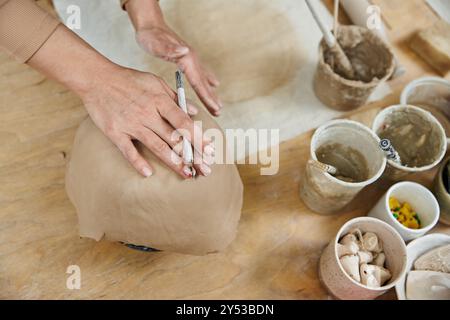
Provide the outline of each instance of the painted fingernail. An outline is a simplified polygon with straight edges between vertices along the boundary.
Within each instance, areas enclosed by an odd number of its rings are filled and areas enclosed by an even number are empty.
[[[200,166],[200,170],[204,176],[207,176],[211,174],[211,168],[205,164],[201,164]]]
[[[148,168],[143,168],[142,171],[143,175],[147,178],[151,176],[152,175],[152,171]]]
[[[183,172],[186,177],[192,177],[193,175],[191,168],[187,166],[184,166],[183,168]]]
[[[206,145],[204,149],[204,153],[209,156],[211,156],[215,154],[215,148],[213,144],[209,144],[207,145]]]

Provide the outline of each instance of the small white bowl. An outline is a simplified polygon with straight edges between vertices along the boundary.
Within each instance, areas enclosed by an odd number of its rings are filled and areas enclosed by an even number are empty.
[[[450,244],[450,236],[443,234],[430,234],[418,239],[413,241],[407,245],[407,253],[406,274],[402,275],[395,287],[396,292],[398,300],[407,300],[406,293],[406,281],[408,273],[412,270],[415,260],[432,249],[440,247],[445,245]]]
[[[410,182],[401,182],[392,186],[379,201],[370,212],[368,216],[380,219],[386,222],[396,229],[401,235],[405,242],[421,237],[432,229],[439,222],[440,210],[439,205],[434,195],[426,188],[418,183]],[[410,203],[412,207],[419,215],[422,224],[422,228],[417,230],[408,228],[402,225],[393,215],[389,206],[389,198],[393,196],[398,199],[401,203],[406,202]]]

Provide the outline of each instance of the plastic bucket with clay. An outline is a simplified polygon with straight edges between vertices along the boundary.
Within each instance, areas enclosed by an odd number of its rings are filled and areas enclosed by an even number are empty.
[[[385,175],[389,180],[397,181],[410,174],[424,172],[430,170],[438,165],[443,159],[447,150],[447,139],[444,129],[437,119],[429,112],[417,107],[408,105],[395,105],[387,108],[380,112],[376,117],[373,124],[373,131],[381,138],[388,138],[400,156],[401,164],[389,159]]]
[[[366,103],[370,96],[379,84],[388,80],[394,72],[395,66],[395,61],[394,56],[389,46],[380,38],[376,34],[365,28],[357,26],[341,26],[339,29],[338,40],[344,50],[351,61],[355,70],[358,69],[359,79],[347,79],[336,73],[331,65],[331,61],[327,53],[326,41],[322,41],[319,48],[319,61],[314,80],[314,90],[316,95],[324,104],[333,109],[344,111],[352,110],[362,106]]]
[[[348,120],[334,120],[318,128],[313,136],[310,149],[310,157],[300,184],[300,195],[305,204],[313,211],[317,213],[327,215],[339,212],[365,187],[373,183],[380,178],[386,167],[386,158],[379,146],[380,139],[367,127],[357,122]],[[334,176],[319,168],[315,163],[325,163],[318,153],[323,154],[327,148],[331,148],[329,152],[329,164],[338,168],[338,175]],[[339,171],[357,174],[354,181],[346,181],[339,178]],[[354,150],[359,151],[352,156]]]

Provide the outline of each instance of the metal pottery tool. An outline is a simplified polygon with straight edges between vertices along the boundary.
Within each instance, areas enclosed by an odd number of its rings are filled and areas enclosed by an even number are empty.
[[[397,163],[401,164],[401,159],[398,153],[394,148],[392,145],[392,144],[389,139],[382,139],[380,142],[380,147],[386,154],[387,159],[392,160]]]
[[[336,66],[336,70],[343,74],[346,78],[350,79],[354,79],[355,73],[353,67],[350,61],[346,55],[344,51],[338,42],[336,37],[331,32],[329,29],[320,18],[314,6],[312,5],[311,0],[306,0],[307,5],[312,14],[312,15],[323,34],[325,42],[329,48],[330,52],[334,57],[334,62]]]
[[[196,171],[194,167],[193,147],[189,141],[189,140],[183,137],[183,160],[184,164],[190,168],[193,179],[196,175]],[[184,86],[183,82],[182,73],[180,70],[177,70],[175,76],[176,74],[176,83],[178,99],[178,104],[181,109],[188,115]]]

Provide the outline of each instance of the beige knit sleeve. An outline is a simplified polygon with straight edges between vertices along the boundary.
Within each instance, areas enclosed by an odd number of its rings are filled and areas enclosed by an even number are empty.
[[[31,0],[0,0],[0,48],[21,62],[26,62],[33,56],[52,34],[60,22],[50,14],[48,13]]]

